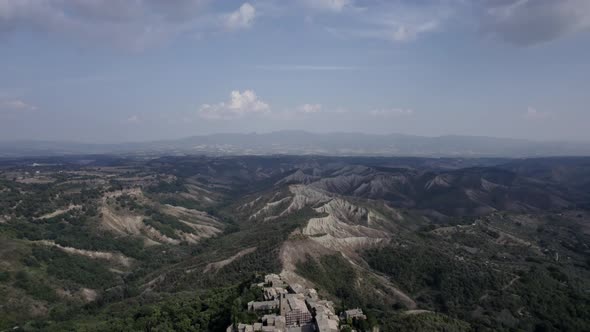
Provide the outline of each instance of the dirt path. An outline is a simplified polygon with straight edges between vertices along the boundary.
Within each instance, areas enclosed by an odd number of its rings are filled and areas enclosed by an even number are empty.
[[[389,279],[385,277],[367,269],[360,267],[365,271],[372,274],[381,281],[381,283],[391,291],[397,299],[401,301],[406,307],[412,310],[416,310],[417,306],[416,302],[408,295],[393,285]]]
[[[111,261],[119,264],[123,266],[128,267],[132,265],[132,259],[120,253],[107,252],[97,251],[93,251],[62,246],[52,241],[43,240],[35,242],[48,246],[55,247],[67,253],[72,254],[80,255],[95,259],[102,259]]]
[[[517,276],[515,277],[506,285],[501,289],[504,290],[505,290],[512,286],[516,281],[520,279],[520,278],[521,277]]]
[[[236,254],[224,260],[216,262],[210,263],[205,267],[204,272],[205,273],[211,272],[215,272],[220,269],[238,259],[244,256],[253,252],[258,248],[256,247],[253,247],[242,250]]]
[[[60,215],[75,209],[81,208],[81,206],[79,205],[70,205],[66,208],[64,209],[60,209],[53,211],[55,212],[48,213],[37,218],[34,219],[41,220],[53,218]]]

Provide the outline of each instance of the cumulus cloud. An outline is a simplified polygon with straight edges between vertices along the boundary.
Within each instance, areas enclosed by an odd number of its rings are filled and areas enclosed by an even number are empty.
[[[320,104],[303,104],[297,109],[299,113],[309,114],[321,112],[322,110],[322,105]]]
[[[15,100],[0,100],[0,111],[11,111],[15,112],[24,111],[34,111],[38,109],[37,107],[30,104],[22,100],[18,99],[13,99]]]
[[[394,117],[409,116],[414,114],[414,110],[410,109],[395,108],[393,109],[376,109],[369,112],[370,115],[377,117]]]
[[[252,25],[256,16],[256,8],[247,2],[242,4],[239,9],[229,14],[225,18],[225,25],[228,29],[232,29],[232,30],[248,28]]]
[[[236,90],[231,92],[229,101],[213,104],[202,104],[198,112],[202,118],[211,119],[219,119],[228,120],[240,118],[250,115],[256,115],[265,114],[270,112],[270,105],[258,98],[255,92],[251,90],[246,90],[242,92]]]
[[[526,119],[535,120],[544,119],[550,116],[550,114],[549,112],[545,112],[539,111],[535,108],[533,107],[529,107],[524,115],[524,116]]]
[[[581,30],[590,28],[590,1],[586,0],[506,0],[502,1],[486,0],[483,8],[485,17],[481,20],[483,32],[503,40],[509,43],[521,46],[527,46],[549,41]]]

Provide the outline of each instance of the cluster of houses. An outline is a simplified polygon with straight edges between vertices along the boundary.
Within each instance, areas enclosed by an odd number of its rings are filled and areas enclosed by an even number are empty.
[[[248,310],[259,313],[264,313],[259,322],[252,324],[240,324],[228,326],[227,332],[336,332],[340,331],[340,319],[348,320],[349,318],[366,319],[361,309],[348,310],[342,313],[341,317],[335,314],[333,302],[320,299],[315,289],[307,289],[298,284],[286,284],[278,274],[265,275],[265,281],[256,286],[263,288],[263,301],[253,301],[248,303]]]

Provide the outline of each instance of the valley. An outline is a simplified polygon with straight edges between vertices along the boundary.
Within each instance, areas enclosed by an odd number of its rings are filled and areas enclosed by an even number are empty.
[[[270,274],[277,274],[286,283],[317,290],[319,297],[333,302],[335,312],[360,307],[367,318],[355,329],[391,331],[584,331],[590,324],[590,158],[493,159],[288,156],[197,156],[155,157],[91,155],[82,156],[0,159],[0,299],[0,330],[41,331],[83,330],[88,331],[138,330],[145,331],[225,331],[231,324],[256,322],[246,304],[260,296],[251,286]]]

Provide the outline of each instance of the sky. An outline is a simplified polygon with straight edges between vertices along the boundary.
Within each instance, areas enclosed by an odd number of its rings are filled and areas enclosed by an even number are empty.
[[[52,140],[102,143],[169,139],[223,132],[268,132],[282,130],[306,130],[316,132],[358,132],[379,134],[396,133],[428,136],[469,135],[568,141],[590,141],[590,0],[251,0],[247,1],[213,0],[0,0],[0,140]]]

